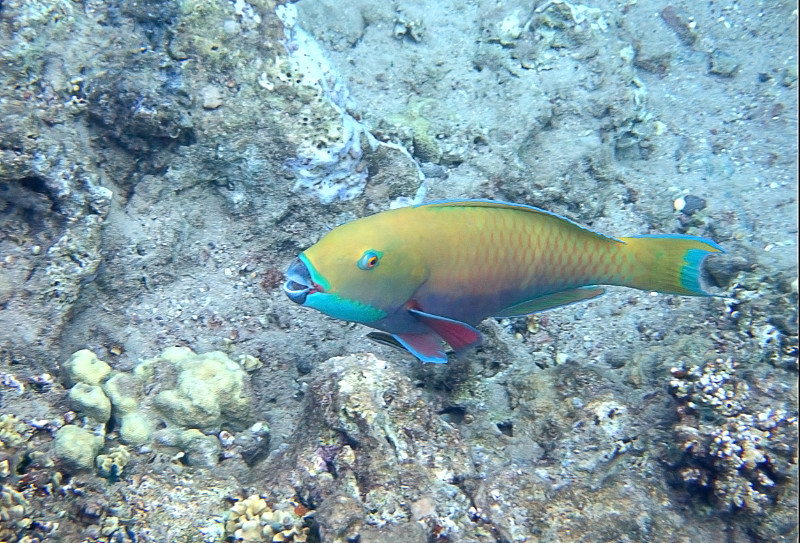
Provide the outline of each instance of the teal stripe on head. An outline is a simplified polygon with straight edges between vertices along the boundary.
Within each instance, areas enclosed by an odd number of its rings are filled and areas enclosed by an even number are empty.
[[[355,300],[342,298],[335,294],[319,292],[309,294],[304,305],[318,310],[324,313],[340,319],[357,322],[366,323],[377,321],[386,316],[385,312],[375,307]]]

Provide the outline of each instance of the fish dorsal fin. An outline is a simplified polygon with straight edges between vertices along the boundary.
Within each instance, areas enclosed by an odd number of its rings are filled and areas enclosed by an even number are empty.
[[[434,207],[447,208],[491,208],[509,210],[521,211],[542,216],[542,217],[562,221],[576,228],[591,234],[605,240],[611,240],[624,243],[619,239],[599,233],[558,214],[543,209],[528,205],[484,199],[469,199],[465,200],[443,200],[420,204],[414,208]]]

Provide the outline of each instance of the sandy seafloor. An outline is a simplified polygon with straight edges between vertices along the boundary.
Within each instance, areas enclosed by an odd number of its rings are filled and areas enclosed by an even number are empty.
[[[796,2],[579,1],[353,1],[191,0],[2,0],[0,12],[0,541],[207,542],[236,541],[402,542],[772,542],[797,540],[797,300],[797,6]],[[490,198],[544,207],[608,235],[684,233],[714,238],[727,252],[708,261],[708,279],[717,297],[691,298],[612,288],[605,296],[526,319],[486,320],[480,327],[485,343],[443,365],[426,365],[399,351],[368,341],[365,329],[292,304],[282,291],[283,272],[294,257],[337,224],[410,202],[458,198]]]

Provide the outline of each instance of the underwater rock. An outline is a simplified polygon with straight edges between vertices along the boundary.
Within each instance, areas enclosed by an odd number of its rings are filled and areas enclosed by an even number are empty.
[[[196,429],[191,429],[180,432],[177,442],[177,446],[184,452],[183,458],[187,465],[209,468],[216,466],[219,462],[219,457],[221,450],[221,445],[218,438],[212,435],[206,435]]]
[[[319,196],[321,203],[330,203],[336,200],[351,200],[363,191],[368,172],[360,164],[365,148],[375,148],[377,142],[368,131],[348,110],[351,106],[348,90],[342,78],[329,61],[325,52],[315,40],[297,24],[297,11],[294,5],[286,4],[278,7],[276,12],[284,26],[288,58],[280,61],[287,64],[278,72],[278,76],[287,79],[294,83],[296,92],[307,97],[303,101],[308,104],[315,118],[316,110],[323,112],[320,121],[309,123],[309,114],[303,117],[305,125],[312,129],[315,138],[301,143],[296,157],[286,161],[286,165],[298,176],[293,191],[309,190]],[[265,71],[262,86],[268,89],[272,84]]]
[[[97,65],[97,51],[82,41],[91,31],[81,23],[81,12],[67,2],[5,2],[2,9],[4,23],[0,38],[6,68],[0,75],[0,87],[9,91],[0,101],[0,229],[0,251],[3,255],[3,276],[0,280],[0,302],[5,310],[0,313],[0,346],[40,372],[55,373],[53,354],[76,301],[85,284],[93,279],[100,261],[100,231],[102,220],[108,213],[112,193],[104,184],[98,159],[87,150],[89,138],[82,126],[87,106],[82,84]],[[66,54],[67,44],[74,46],[71,53]],[[43,54],[45,49],[59,54]]]
[[[733,56],[728,53],[716,49],[710,53],[709,68],[709,73],[725,77],[733,77],[739,68],[739,64]]]
[[[700,197],[689,194],[691,195],[682,196],[676,199],[674,203],[674,206],[677,211],[690,216],[697,212],[706,208],[707,204],[706,200]]]
[[[696,23],[693,17],[672,5],[668,5],[660,11],[661,18],[676,34],[683,43],[688,46],[692,46],[699,38],[696,28]]]
[[[470,499],[459,486],[460,481],[474,477],[474,469],[465,443],[457,430],[438,416],[409,378],[372,354],[361,354],[333,358],[315,367],[307,378],[309,382],[302,417],[291,445],[276,452],[254,472],[254,480],[262,488],[275,492],[294,490],[304,503],[313,503],[317,509],[316,520],[323,541],[368,540],[419,540],[427,534],[432,537],[440,533],[453,541],[491,541],[487,539],[468,539],[472,529],[468,514]],[[425,497],[441,507],[431,506],[420,519],[420,509],[410,505]],[[417,533],[421,538],[404,539],[397,534]],[[425,530],[420,532],[418,522]]]
[[[347,9],[342,9],[342,4],[336,0],[318,0],[313,2],[297,2],[298,17],[303,27],[330,49],[341,51],[352,48],[362,39],[366,25],[376,23],[379,19],[375,11],[381,11],[381,5],[362,0],[353,1],[349,3]]]
[[[112,138],[129,151],[145,153],[160,149],[174,142],[184,144],[190,143],[194,140],[192,120],[187,110],[190,99],[184,92],[177,89],[160,89],[158,80],[143,79],[137,74],[129,74],[124,73],[110,73],[106,76],[95,79],[89,89],[89,116],[106,131],[107,136]]]

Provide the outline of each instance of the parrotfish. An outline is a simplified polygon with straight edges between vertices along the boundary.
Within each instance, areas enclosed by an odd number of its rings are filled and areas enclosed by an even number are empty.
[[[615,238],[602,235],[556,214],[530,206],[489,200],[461,200],[436,202],[382,212],[338,226],[297,257],[288,268],[284,290],[292,301],[339,319],[361,323],[378,330],[377,338],[405,349],[423,362],[446,363],[445,342],[457,353],[481,343],[481,333],[474,327],[487,317],[511,317],[522,316],[603,295],[602,285],[614,285],[681,295],[700,296],[709,295],[702,283],[701,265],[708,254],[724,252],[721,247],[709,239],[682,235],[657,235]]]

